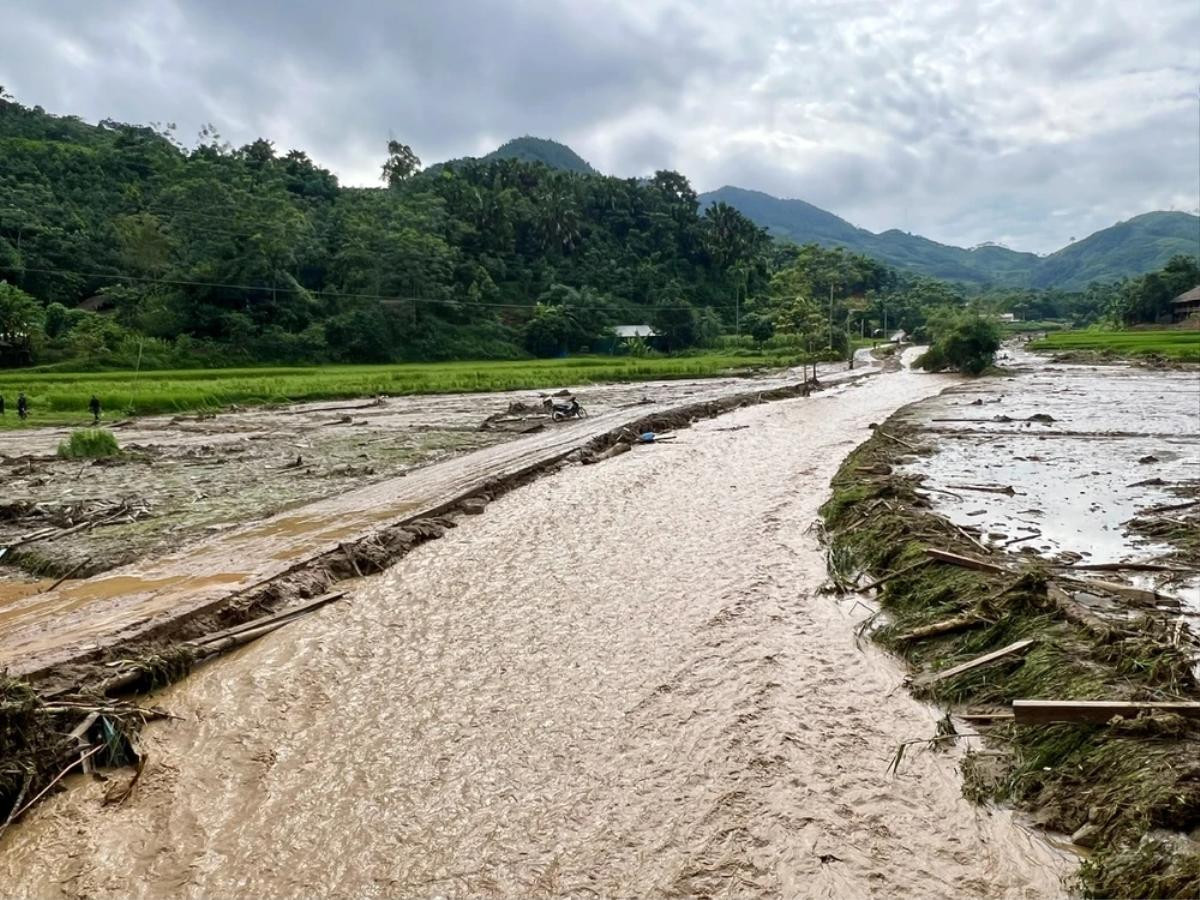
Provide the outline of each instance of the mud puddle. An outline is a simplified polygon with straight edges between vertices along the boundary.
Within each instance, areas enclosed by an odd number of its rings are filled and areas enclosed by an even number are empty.
[[[567,469],[495,501],[483,516],[416,550],[390,572],[356,582],[350,597],[236,652],[150,699],[184,718],[146,730],[147,769],[124,805],[102,805],[108,785],[82,779],[8,832],[0,849],[0,882],[11,897],[233,896],[802,896],[1055,897],[1072,861],[1030,836],[1005,812],[979,810],[962,799],[953,755],[915,752],[896,777],[886,772],[897,741],[931,734],[937,712],[908,698],[895,663],[853,640],[856,611],[816,592],[825,579],[824,556],[810,528],[839,461],[896,407],[942,389],[948,379],[901,373],[828,395],[743,409],[597,466]]]
[[[1022,368],[1014,377],[983,379],[962,385],[910,408],[904,420],[924,432],[934,454],[913,459],[902,471],[926,475],[925,488],[937,511],[974,534],[988,547],[1064,562],[1084,564],[1130,562],[1166,563],[1184,571],[1129,575],[1127,580],[1145,587],[1158,587],[1184,601],[1189,615],[1200,616],[1200,575],[1193,560],[1177,557],[1175,547],[1130,524],[1163,508],[1167,516],[1188,517],[1200,513],[1194,506],[1178,512],[1168,509],[1200,494],[1200,383],[1194,373],[1129,367],[1060,364],[1016,348],[1005,362]]]

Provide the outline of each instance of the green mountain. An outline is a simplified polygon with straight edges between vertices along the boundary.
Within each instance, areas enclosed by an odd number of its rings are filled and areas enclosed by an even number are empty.
[[[1140,215],[1102,230],[1057,251],[1042,259],[1033,275],[1033,286],[1040,287],[1067,285],[1077,287],[1096,281],[1110,281],[1125,275],[1138,274],[1161,269],[1173,255],[1196,256],[1200,247],[1200,218],[1186,213],[1159,211]]]
[[[702,206],[724,201],[773,234],[800,243],[813,242],[828,246],[839,246],[874,257],[901,270],[979,285],[1050,287],[1081,290],[1094,280],[1107,281],[1160,269],[1173,255],[1200,253],[1200,218],[1181,212],[1151,212],[1107,228],[1045,257],[988,244],[969,249],[947,245],[893,229],[878,234],[856,227],[837,216],[801,200],[782,199],[757,191],[729,186],[699,196]]]
[[[488,162],[496,160],[512,159],[528,163],[539,163],[556,170],[589,175],[601,175],[598,171],[569,147],[553,140],[528,136],[523,136],[509,140],[493,151],[481,157],[462,157],[431,165],[425,171],[431,174],[446,166],[458,167],[467,162]]]
[[[569,147],[552,140],[528,136],[523,136],[508,141],[495,150],[483,157],[483,161],[498,159],[515,159],[525,162],[542,163],[551,168],[583,174],[596,175],[601,174]]]

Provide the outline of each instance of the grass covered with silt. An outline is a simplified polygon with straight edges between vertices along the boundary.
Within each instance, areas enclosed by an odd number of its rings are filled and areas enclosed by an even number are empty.
[[[713,377],[760,367],[784,367],[796,361],[791,355],[767,353],[756,355],[708,354],[668,357],[622,357],[588,356],[542,360],[426,363],[384,365],[178,370],[143,372],[119,371],[82,373],[17,369],[0,373],[0,391],[11,410],[0,421],[0,427],[21,425],[12,411],[18,391],[23,391],[30,401],[30,424],[71,424],[88,415],[88,402],[93,393],[101,401],[106,419],[125,416],[217,410],[233,405],[243,406],[391,395],[441,394],[555,388],[571,385]]]

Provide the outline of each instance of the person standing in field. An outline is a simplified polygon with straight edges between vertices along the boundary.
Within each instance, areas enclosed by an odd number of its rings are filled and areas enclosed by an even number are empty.
[[[0,416],[3,416],[5,413],[5,405],[4,398],[2,394],[0,394]]]
[[[89,402],[89,409],[93,416],[93,427],[99,424],[101,413],[101,405],[97,396],[93,394]]]
[[[20,420],[25,420],[28,416],[28,402],[24,392],[19,392],[17,400],[17,409]]]

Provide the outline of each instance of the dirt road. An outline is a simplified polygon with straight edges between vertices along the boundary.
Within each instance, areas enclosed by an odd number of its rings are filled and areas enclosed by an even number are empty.
[[[886,770],[898,739],[931,735],[937,714],[908,698],[895,664],[852,639],[856,612],[817,592],[825,576],[821,549],[809,529],[840,459],[897,406],[942,389],[946,379],[902,373],[810,398],[743,409],[599,466],[564,470],[493,502],[484,516],[413,552],[388,573],[357,582],[349,598],[211,665],[152,700],[185,718],[147,730],[147,772],[123,806],[100,804],[108,785],[81,780],[9,831],[0,847],[0,882],[10,896],[686,896],[1055,896],[1068,862],[999,813],[979,810],[960,798],[953,757],[917,752],[894,778]]]

